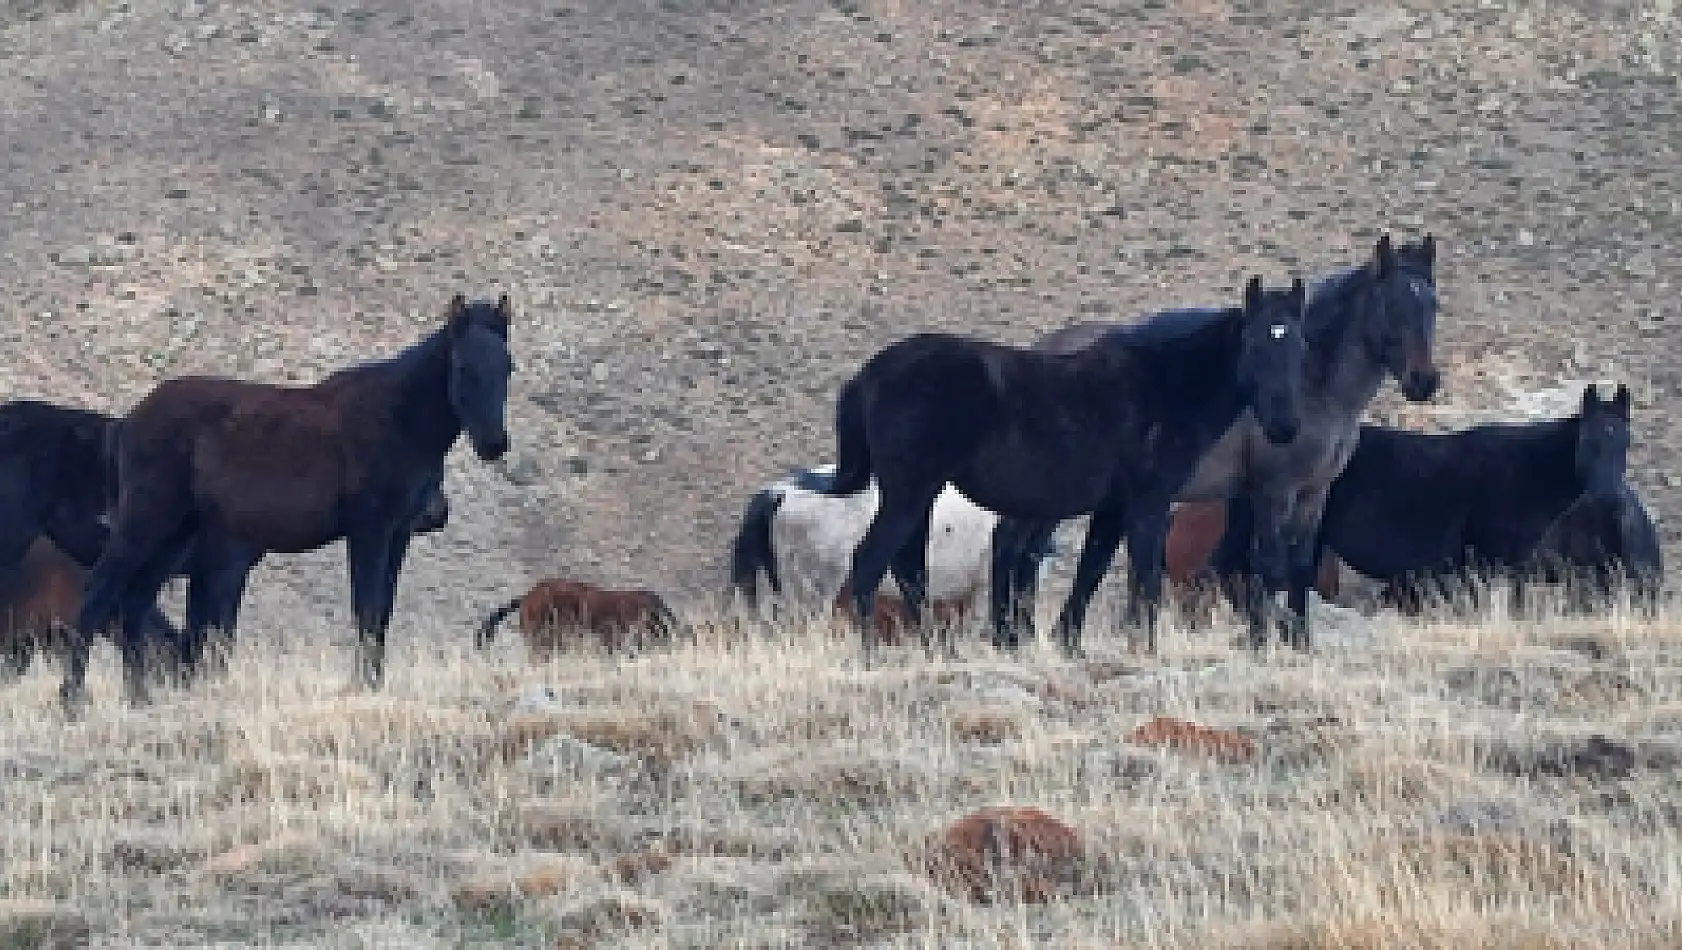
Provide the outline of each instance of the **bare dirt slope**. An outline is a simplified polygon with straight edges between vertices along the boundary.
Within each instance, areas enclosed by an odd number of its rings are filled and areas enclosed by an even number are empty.
[[[1218,2],[1121,4],[640,2],[104,2],[8,3],[1,38],[0,281],[5,287],[6,391],[124,409],[160,377],[197,371],[308,381],[348,361],[390,352],[424,332],[450,292],[510,292],[519,306],[518,458],[497,474],[459,454],[450,476],[457,524],[420,544],[398,615],[431,603],[452,615],[531,576],[560,572],[695,591],[716,588],[725,540],[748,490],[787,466],[829,459],[834,386],[882,343],[930,326],[1020,341],[1077,317],[1232,299],[1246,274],[1322,273],[1360,258],[1380,228],[1442,238],[1444,402],[1491,410],[1506,396],[1492,381],[1627,378],[1640,394],[1637,476],[1675,551],[1678,285],[1678,29],[1654,3],[1347,5]],[[338,549],[262,568],[330,611],[344,602]]]

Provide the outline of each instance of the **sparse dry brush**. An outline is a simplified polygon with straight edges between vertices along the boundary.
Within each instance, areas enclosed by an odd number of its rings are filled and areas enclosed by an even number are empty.
[[[967,637],[959,661],[928,661],[918,649],[890,650],[882,667],[861,669],[855,644],[819,628],[721,614],[698,618],[698,642],[632,659],[576,653],[534,666],[516,640],[479,654],[451,631],[402,630],[385,694],[344,694],[344,640],[325,626],[288,632],[289,651],[252,629],[221,679],[137,711],[118,704],[115,657],[98,652],[87,720],[65,724],[53,699],[58,670],[49,666],[10,688],[0,714],[0,946],[133,940],[311,945],[736,946],[892,944],[905,946],[1572,947],[1659,945],[1681,938],[1682,878],[1682,623],[1661,620],[1486,617],[1474,625],[1328,614],[1316,655],[1248,654],[1231,624],[1170,632],[1161,661],[1122,654],[1117,639],[1097,639],[1098,658],[1070,664],[1039,644],[1011,662]]]

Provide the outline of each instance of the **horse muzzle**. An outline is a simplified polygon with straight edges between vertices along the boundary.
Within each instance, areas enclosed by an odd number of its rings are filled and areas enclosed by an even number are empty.
[[[1403,395],[1409,401],[1418,403],[1429,401],[1440,388],[1441,374],[1435,367],[1427,369],[1411,369],[1407,371],[1401,385]]]

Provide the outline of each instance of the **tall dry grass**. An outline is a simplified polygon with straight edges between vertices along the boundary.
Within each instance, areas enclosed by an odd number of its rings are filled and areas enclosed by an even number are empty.
[[[86,718],[67,723],[56,708],[56,665],[4,688],[0,718],[0,947],[87,939],[93,946],[824,946],[866,944],[929,947],[1662,947],[1682,941],[1682,625],[1674,618],[1507,616],[1412,621],[1326,610],[1313,655],[1243,650],[1230,617],[1165,632],[1159,658],[1130,655],[1102,611],[1089,628],[1090,660],[1066,662],[1043,642],[1008,660],[967,636],[955,661],[897,648],[866,669],[853,641],[818,619],[775,623],[722,610],[697,619],[699,643],[629,660],[579,654],[532,667],[512,632],[483,655],[470,650],[470,632],[399,618],[384,693],[349,694],[350,639],[320,624],[249,625],[223,676],[133,710],[119,702],[115,651],[96,649]],[[1073,825],[1102,864],[1098,892],[1042,905],[972,904],[918,874],[907,859],[929,832],[989,804],[1035,805]],[[1161,714],[1249,734],[1256,759],[1232,764],[1124,742],[1131,728]]]

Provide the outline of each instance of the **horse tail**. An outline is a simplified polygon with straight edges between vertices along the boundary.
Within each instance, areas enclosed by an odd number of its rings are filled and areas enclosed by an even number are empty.
[[[835,416],[835,428],[837,447],[836,467],[833,480],[827,488],[820,489],[822,494],[833,496],[848,496],[856,494],[868,487],[873,473],[869,445],[863,392],[856,377],[843,384],[838,395]]]
[[[750,605],[757,601],[757,576],[763,571],[773,592],[781,593],[781,586],[777,571],[772,539],[772,523],[784,497],[783,491],[772,488],[758,490],[750,500],[744,511],[738,532],[732,544],[730,570],[732,587],[741,593]]]
[[[482,649],[494,638],[496,626],[509,615],[520,609],[524,596],[514,598],[491,612],[480,625],[475,637],[475,648]]]
[[[687,628],[665,600],[657,595],[652,595],[650,601],[651,625],[662,640],[669,642],[679,637]]]

